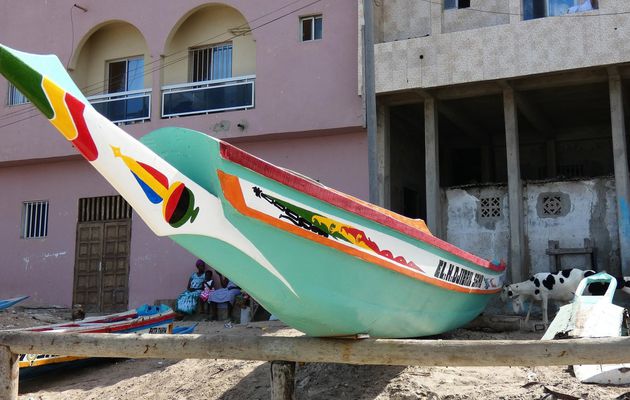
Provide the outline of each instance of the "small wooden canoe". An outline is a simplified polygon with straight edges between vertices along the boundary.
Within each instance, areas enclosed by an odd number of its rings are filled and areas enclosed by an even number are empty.
[[[169,334],[173,332],[173,324],[176,314],[170,307],[164,305],[156,306],[145,305],[135,309],[111,315],[92,317],[79,321],[10,330],[12,331],[39,332],[76,333],[142,333]],[[37,367],[68,362],[84,358],[70,356],[42,354],[20,354],[18,361],[19,368],[26,368]]]

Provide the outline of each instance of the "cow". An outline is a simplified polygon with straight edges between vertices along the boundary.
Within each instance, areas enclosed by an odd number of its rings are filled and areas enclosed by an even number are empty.
[[[521,312],[526,302],[529,301],[530,305],[525,321],[527,323],[529,319],[533,302],[540,301],[543,315],[543,322],[548,325],[548,301],[553,300],[563,305],[568,303],[573,299],[580,281],[584,278],[595,274],[596,272],[592,270],[583,270],[576,268],[564,269],[556,273],[542,272],[533,275],[529,280],[514,284],[509,285],[504,287],[501,294],[502,301],[513,300],[513,308],[516,313]],[[586,290],[586,294],[595,295],[602,295],[607,291],[608,284],[596,282],[590,284]],[[620,289],[626,293],[630,294],[630,278],[615,278],[617,281],[617,289]]]
[[[523,309],[525,304],[529,301],[530,305],[525,321],[529,321],[532,306],[534,301],[541,301],[541,305],[544,323],[548,325],[548,301],[551,299],[561,304],[565,304],[571,301],[580,282],[583,278],[595,274],[595,271],[570,268],[555,273],[543,272],[534,274],[529,280],[505,286],[502,291],[501,298],[505,301],[512,299],[514,311],[518,313]]]

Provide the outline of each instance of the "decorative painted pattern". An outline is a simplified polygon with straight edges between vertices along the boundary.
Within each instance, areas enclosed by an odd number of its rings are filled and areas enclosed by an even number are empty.
[[[49,101],[54,111],[54,114],[50,121],[62,134],[67,140],[71,141],[83,156],[89,161],[93,161],[97,159],[99,153],[83,116],[85,105],[69,93],[66,92],[44,76],[42,86]]]
[[[221,141],[220,146],[221,157],[251,170],[268,178],[327,203],[359,216],[395,230],[432,246],[439,250],[446,251],[480,267],[499,272],[504,272],[507,266],[492,263],[431,235],[423,221],[410,219],[396,214],[390,211],[329,188],[266,162],[229,144]]]
[[[407,262],[403,256],[394,256],[392,251],[380,248],[378,244],[369,238],[365,231],[316,212],[313,212],[280,199],[265,193],[258,187],[252,187],[253,191],[257,197],[265,200],[281,211],[280,219],[286,219],[295,225],[313,232],[325,237],[330,237],[337,240],[341,240],[367,251],[369,251],[408,267],[422,272],[421,268],[411,261]]]
[[[345,221],[291,200],[238,177],[219,170],[218,174],[224,195],[233,207],[242,214],[302,237],[335,249],[368,262],[445,289],[463,293],[489,294],[499,292],[503,282],[503,274],[489,270],[482,272],[463,265],[449,257],[445,258],[387,234]]]
[[[138,161],[122,153],[118,147],[111,146],[115,157],[121,159],[128,168],[142,189],[149,201],[154,204],[162,203],[162,213],[165,220],[170,225],[175,228],[182,226],[186,221],[194,222],[199,212],[199,208],[195,206],[195,198],[193,192],[189,189],[182,182],[176,181],[169,185],[168,178],[156,169],[147,164]]]

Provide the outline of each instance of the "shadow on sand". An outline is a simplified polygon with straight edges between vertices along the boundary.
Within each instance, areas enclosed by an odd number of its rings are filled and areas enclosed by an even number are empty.
[[[303,399],[333,400],[348,398],[359,400],[373,400],[381,394],[392,380],[404,371],[406,367],[396,366],[377,366],[334,364],[308,363],[310,364],[298,364],[296,371],[296,398]],[[271,370],[270,363],[265,363],[258,367],[218,398],[224,400],[258,399],[263,400],[269,399],[270,393],[270,376]]]

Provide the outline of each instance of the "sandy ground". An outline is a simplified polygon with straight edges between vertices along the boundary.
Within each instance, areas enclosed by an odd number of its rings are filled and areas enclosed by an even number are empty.
[[[580,384],[573,376],[569,367],[488,367],[480,368],[365,366],[311,363],[298,366],[296,373],[297,399],[353,399],[378,400],[389,399],[404,400],[419,399],[442,400],[475,399],[630,399],[630,386],[623,387]],[[52,400],[231,399],[268,399],[270,395],[270,363],[233,360],[183,360],[129,359],[125,360],[102,360],[68,369],[53,371],[20,379],[19,400]],[[0,312],[0,329],[32,326],[64,321],[70,316],[68,310],[46,309],[24,309],[14,308]],[[263,334],[292,335],[300,334],[277,322],[225,327],[223,323],[200,321],[196,333],[223,332],[257,335]],[[538,339],[542,334],[516,332],[508,333],[490,333],[460,329],[441,336],[445,339]],[[194,321],[182,321],[179,325],[188,325]]]

